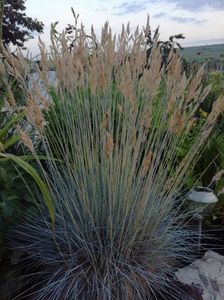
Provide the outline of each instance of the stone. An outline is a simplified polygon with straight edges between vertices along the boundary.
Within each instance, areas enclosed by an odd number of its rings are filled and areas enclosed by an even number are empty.
[[[213,251],[207,251],[202,258],[195,261],[190,265],[179,270],[175,273],[176,279],[183,287],[184,291],[189,295],[189,299],[202,300],[224,300],[224,256],[221,255]]]
[[[42,97],[49,101],[50,102],[52,100],[47,87],[46,86],[46,85],[40,77],[38,72],[34,72],[29,75],[28,82],[28,89],[32,92],[30,93],[34,93],[34,98],[35,96],[35,87],[37,88]],[[54,71],[48,71],[46,75],[46,80],[49,86],[56,87],[57,85],[56,72]]]

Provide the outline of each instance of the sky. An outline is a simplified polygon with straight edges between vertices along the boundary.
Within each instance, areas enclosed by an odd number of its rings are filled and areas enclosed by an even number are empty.
[[[86,32],[90,32],[92,23],[95,30],[98,35],[105,21],[109,21],[113,33],[119,33],[122,25],[130,22],[131,31],[135,29],[138,24],[141,28],[145,25],[148,13],[150,17],[150,23],[152,31],[159,27],[160,36],[161,40],[167,40],[170,35],[183,33],[186,38],[180,42],[185,47],[190,46],[216,44],[224,43],[224,0],[123,0],[30,0],[26,0],[27,15],[42,21],[45,25],[44,33],[40,35],[41,39],[48,45],[50,41],[49,35],[51,23],[58,20],[58,30],[62,31],[68,23],[73,24],[74,20],[71,10],[72,6],[76,13],[80,15],[79,20],[84,24]],[[38,54],[38,35],[37,35],[25,45],[30,49],[32,55]]]

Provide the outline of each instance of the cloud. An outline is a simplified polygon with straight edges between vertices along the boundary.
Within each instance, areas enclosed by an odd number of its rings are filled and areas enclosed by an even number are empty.
[[[168,15],[164,13],[156,13],[158,14],[154,14],[152,17],[156,18],[160,18],[165,17]]]
[[[147,10],[148,4],[151,3],[162,3],[165,5],[172,4],[176,5],[176,8],[191,11],[193,12],[198,11],[202,11],[209,7],[210,9],[215,10],[224,10],[224,0],[136,0],[128,1],[128,0],[118,5],[113,7],[114,12],[113,15],[121,16],[133,13],[137,13],[142,11]],[[166,16],[166,14],[164,13],[158,13],[152,16],[155,18],[161,18]],[[179,23],[187,23],[188,21],[183,20],[179,20]],[[198,23],[202,23],[201,21]],[[199,22],[194,22],[197,23]]]
[[[174,17],[169,17],[170,20],[175,21],[179,23],[188,23],[201,24],[205,22],[205,20],[199,20],[195,18],[187,17],[182,17],[172,16]]]
[[[166,0],[167,3],[171,3],[171,2],[177,5],[177,7],[181,9],[185,9],[191,11],[201,11],[203,10],[208,6],[213,9],[216,10],[224,10],[224,0],[170,0]],[[157,0],[157,2],[160,2],[160,0]]]
[[[101,7],[94,9],[95,12],[108,12],[108,9]]]
[[[112,14],[117,15],[119,16],[128,14],[133,13],[137,13],[139,12],[147,9],[146,4],[149,1],[136,1],[132,2],[124,2],[120,5],[114,7],[112,8],[118,11]]]
[[[201,24],[205,22],[207,20],[201,20],[191,17],[186,17],[172,16],[168,14],[164,13],[158,13],[151,16],[154,18],[164,18],[164,17],[169,20],[174,21],[178,23],[185,24],[183,23],[188,23]]]

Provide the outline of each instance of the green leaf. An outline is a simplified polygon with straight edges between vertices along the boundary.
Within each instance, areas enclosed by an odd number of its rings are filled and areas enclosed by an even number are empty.
[[[4,137],[12,126],[17,122],[21,120],[25,115],[25,112],[21,112],[21,113],[12,118],[0,131],[0,139]]]
[[[52,224],[54,227],[55,219],[55,210],[51,196],[47,186],[43,181],[35,169],[28,163],[19,157],[15,156],[11,154],[6,154],[0,153],[0,156],[4,158],[6,158],[12,161],[18,165],[29,174],[30,174],[37,184],[40,189],[42,193],[51,218]]]
[[[17,143],[20,139],[20,136],[18,135],[14,135],[8,139],[7,140],[3,145],[4,149],[5,150],[6,150],[10,147]]]

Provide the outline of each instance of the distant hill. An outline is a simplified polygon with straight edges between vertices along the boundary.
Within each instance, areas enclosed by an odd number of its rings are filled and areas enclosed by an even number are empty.
[[[183,57],[188,61],[191,62],[195,61],[199,63],[202,63],[206,61],[211,59],[220,60],[224,61],[224,44],[219,44],[215,45],[205,45],[201,46],[187,47],[182,50]]]

